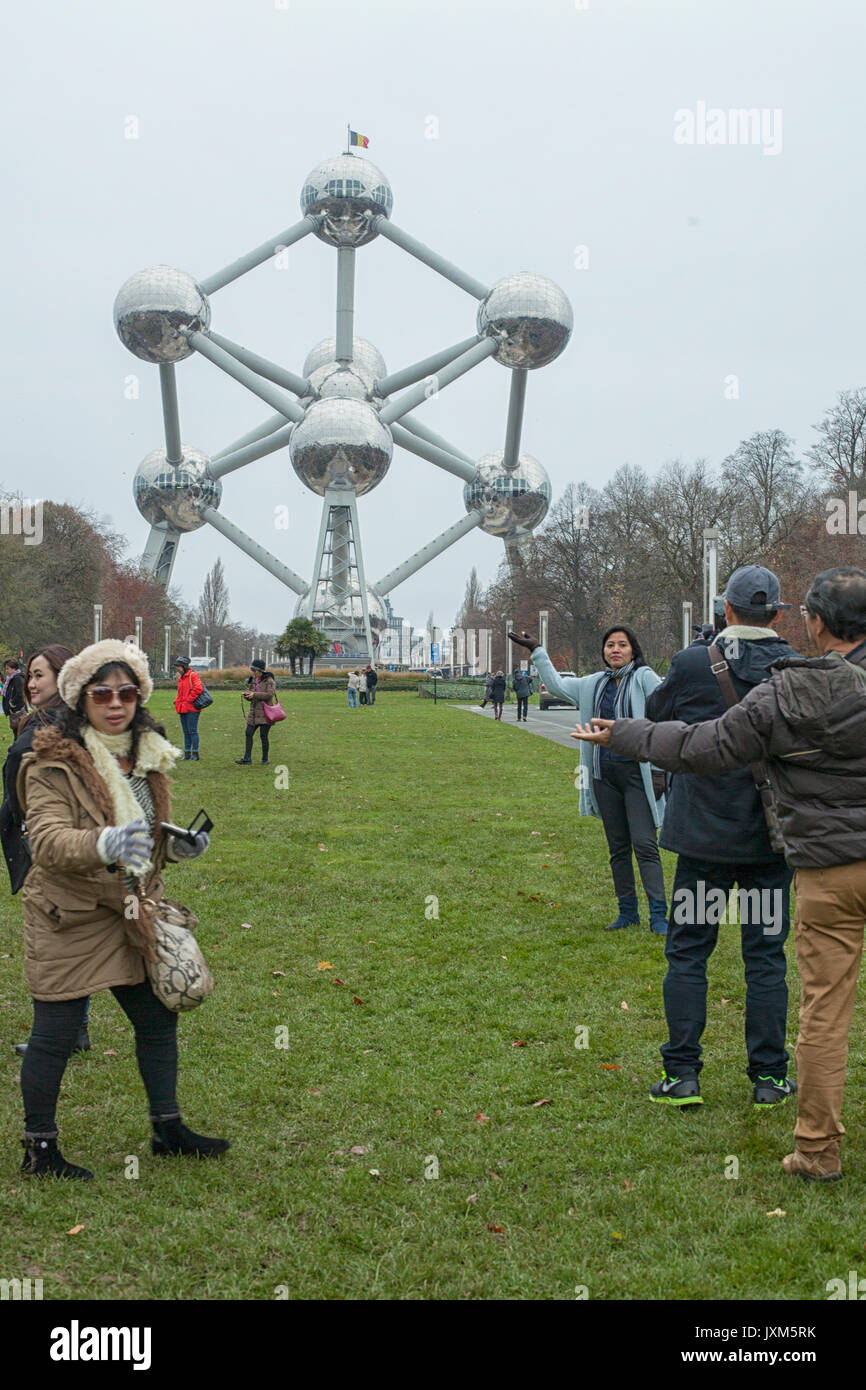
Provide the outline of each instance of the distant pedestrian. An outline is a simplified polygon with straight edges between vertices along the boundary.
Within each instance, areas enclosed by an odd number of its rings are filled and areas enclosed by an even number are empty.
[[[496,672],[491,685],[491,697],[494,707],[494,716],[496,720],[501,720],[503,707],[506,691],[506,679],[503,671],[500,670]]]
[[[479,708],[485,708],[486,704],[492,701],[492,692],[494,677],[492,672],[487,672],[485,676],[485,690],[484,697]]]
[[[194,701],[203,691],[203,684],[197,673],[190,668],[190,660],[185,657],[179,657],[174,664],[177,677],[177,694],[175,700],[175,708],[179,715],[184,735],[184,760],[199,760],[199,746],[198,723],[200,711],[196,708]]]
[[[360,681],[359,673],[356,671],[350,671],[348,675],[347,695],[349,708],[358,708],[358,697]]]
[[[528,699],[532,692],[531,678],[528,672],[515,667],[512,676],[512,687],[517,700],[517,721],[527,722]]]
[[[262,753],[261,764],[266,765],[269,761],[269,744],[270,724],[263,708],[264,704],[273,704],[276,700],[276,684],[274,674],[266,669],[264,661],[257,659],[251,663],[251,672],[243,698],[250,705],[246,716],[245,751],[243,758],[235,760],[238,765],[250,764],[252,760],[251,755],[256,729],[260,731]]]
[[[366,670],[359,673],[359,697],[361,705],[367,705],[368,701],[368,687]]]
[[[378,680],[378,675],[376,669],[368,665],[365,672],[366,676],[368,703],[370,705],[376,704],[375,703]]]
[[[4,662],[6,678],[3,689],[2,702],[3,713],[7,717],[13,734],[17,736],[18,727],[27,712],[26,708],[23,677],[20,668],[20,662],[15,658],[9,658]]]

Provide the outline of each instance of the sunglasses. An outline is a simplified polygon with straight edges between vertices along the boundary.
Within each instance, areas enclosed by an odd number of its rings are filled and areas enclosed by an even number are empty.
[[[138,687],[133,684],[124,684],[117,688],[106,685],[94,686],[87,690],[86,694],[97,705],[108,705],[116,694],[124,704],[132,704],[137,700],[139,693]]]

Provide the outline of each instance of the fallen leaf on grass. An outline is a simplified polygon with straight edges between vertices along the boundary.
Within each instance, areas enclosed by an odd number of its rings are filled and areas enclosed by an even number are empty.
[[[634,1183],[629,1179],[625,1179],[623,1184],[624,1190],[629,1191],[634,1191]]]
[[[318,850],[321,851],[325,851],[326,847],[324,843],[319,843],[318,846]]]
[[[286,977],[286,972],[279,970],[273,970],[270,974],[274,977]]]
[[[435,1110],[434,1111],[434,1117],[438,1117],[442,1115],[442,1111],[441,1109],[437,1109]]]
[[[502,1181],[501,1176],[492,1169],[488,1169],[488,1175],[492,1178],[497,1181]]]
[[[486,1229],[497,1234],[504,1234],[506,1228],[502,1226],[492,1224],[488,1224]]]
[[[621,1066],[617,1064],[601,1064],[601,1069],[610,1070],[616,1070],[621,1069]]]
[[[527,1045],[526,1041],[520,1040],[516,1040],[511,1043],[512,1047],[523,1047]]]
[[[769,1217],[785,1217],[787,1212],[782,1209],[777,1207],[777,1208],[765,1214]]]
[[[316,1095],[321,1095],[322,1091],[319,1089],[309,1089],[307,1094]]]
[[[321,971],[334,969],[333,965],[328,961],[320,961],[317,965],[317,970]]]
[[[103,1055],[106,1056],[114,1056],[118,1055],[117,1050],[115,1049],[107,1049],[109,1050],[104,1050]]]
[[[241,923],[241,930],[253,930],[252,924],[246,923]]]
[[[358,997],[353,995],[353,1002],[357,1005],[363,1005],[363,1001]]]
[[[363,1155],[369,1152],[369,1146],[357,1145],[350,1148],[349,1153],[352,1155]]]
[[[332,983],[336,986],[344,987],[344,983],[340,979],[335,977]]]
[[[83,1223],[74,1226],[69,1230],[67,1232],[68,1235],[76,1235],[80,1233],[85,1228]]]
[[[345,1151],[341,1149],[337,1149],[330,1152],[327,1156],[345,1156]]]
[[[620,1240],[624,1239],[621,1233],[617,1232],[612,1233],[613,1238]]]
[[[534,1109],[535,1108],[547,1105],[552,1103],[551,1099],[545,1099],[540,1099],[532,1103]]]
[[[466,1199],[467,1203],[475,1203],[478,1199],[478,1193],[474,1193],[469,1195]]]
[[[626,1001],[622,1001],[620,1005],[621,1010],[628,1011],[629,1006]]]
[[[379,1179],[380,1175],[380,1171],[374,1168],[369,1170],[368,1169],[369,1174]]]
[[[484,1124],[489,1123],[489,1118],[482,1112],[480,1111],[476,1113],[475,1118],[476,1122],[480,1124]]]

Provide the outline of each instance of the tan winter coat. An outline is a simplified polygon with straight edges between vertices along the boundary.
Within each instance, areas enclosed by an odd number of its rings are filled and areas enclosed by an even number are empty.
[[[86,748],[64,737],[59,729],[49,726],[34,737],[33,752],[23,757],[16,785],[34,860],[22,890],[27,984],[34,998],[49,1001],[77,998],[118,985],[141,983],[145,977],[143,955],[132,943],[146,934],[146,917],[139,922],[124,916],[130,891],[121,868],[111,874],[97,855],[96,844],[101,829],[116,822],[108,791]],[[171,820],[168,778],[152,771],[147,774],[156,817],[154,868],[142,886],[142,895],[158,902],[163,896],[162,868],[166,858],[166,837],[158,822]]]
[[[262,707],[264,703],[273,704],[276,699],[276,687],[275,680],[270,672],[266,672],[260,677],[249,683],[246,693],[251,695],[252,699],[244,703],[248,705],[246,724],[256,726],[268,723]]]

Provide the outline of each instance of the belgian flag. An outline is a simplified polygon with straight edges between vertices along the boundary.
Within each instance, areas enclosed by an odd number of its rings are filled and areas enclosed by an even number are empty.
[[[360,147],[366,149],[369,147],[369,138],[361,134],[350,129],[349,132],[349,147]]]

